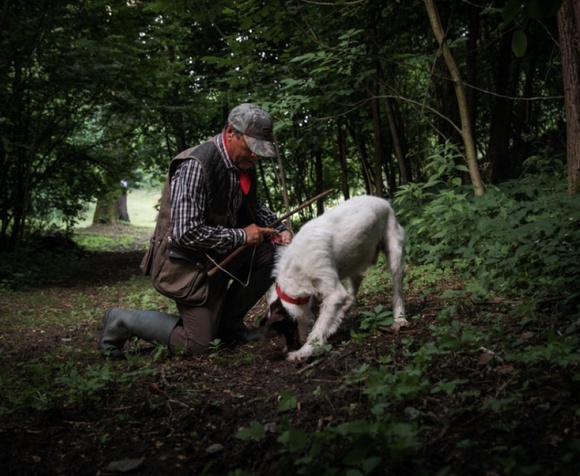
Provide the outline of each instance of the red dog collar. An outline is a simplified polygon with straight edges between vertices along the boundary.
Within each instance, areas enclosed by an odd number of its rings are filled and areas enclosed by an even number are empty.
[[[285,301],[291,304],[299,305],[303,305],[308,303],[309,301],[309,296],[296,298],[290,296],[286,294],[279,288],[278,284],[276,284],[276,292],[278,296],[281,300]]]

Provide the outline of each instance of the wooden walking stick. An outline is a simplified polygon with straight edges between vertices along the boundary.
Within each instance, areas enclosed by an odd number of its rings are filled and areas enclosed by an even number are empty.
[[[273,227],[279,224],[284,220],[318,200],[322,198],[331,193],[334,189],[330,189],[320,194],[319,194],[303,203],[296,208],[288,212],[266,226],[269,228]],[[214,275],[220,268],[224,266],[229,262],[242,251],[250,245],[242,245],[235,250],[229,255],[225,258],[213,268],[208,271],[208,276]]]

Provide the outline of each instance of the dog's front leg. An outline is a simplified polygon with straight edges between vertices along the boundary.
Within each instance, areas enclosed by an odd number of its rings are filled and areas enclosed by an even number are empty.
[[[295,313],[295,317],[297,322],[300,344],[304,344],[307,340],[307,338],[313,325],[314,320],[314,316],[311,307],[310,303],[307,305],[303,306]]]
[[[316,346],[317,348],[325,345],[327,340],[338,328],[344,316],[343,310],[345,303],[349,298],[349,294],[339,282],[333,293],[323,298],[320,313],[304,345],[296,351],[288,353],[287,360],[302,360],[311,356]]]

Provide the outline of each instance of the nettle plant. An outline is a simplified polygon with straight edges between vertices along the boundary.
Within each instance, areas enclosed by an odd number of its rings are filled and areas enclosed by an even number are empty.
[[[565,179],[552,171],[527,175],[516,180],[489,187],[486,194],[480,197],[474,195],[470,186],[462,185],[459,174],[467,169],[461,165],[456,165],[457,161],[450,148],[444,147],[442,152],[429,158],[427,182],[402,186],[395,199],[396,209],[407,235],[407,261],[415,265],[450,270],[469,280],[468,291],[480,296],[525,294],[538,297],[573,292],[580,277],[580,264],[575,257],[580,244],[580,197],[568,197]]]

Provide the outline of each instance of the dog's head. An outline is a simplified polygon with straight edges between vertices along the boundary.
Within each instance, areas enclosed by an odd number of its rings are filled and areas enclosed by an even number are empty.
[[[297,321],[288,311],[279,297],[270,302],[266,316],[262,320],[260,324],[263,330],[262,338],[262,342],[266,341],[272,330],[285,337],[287,350],[291,351],[299,349],[302,345],[300,338]]]

